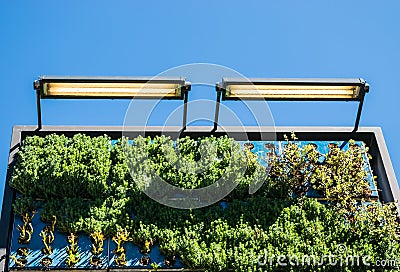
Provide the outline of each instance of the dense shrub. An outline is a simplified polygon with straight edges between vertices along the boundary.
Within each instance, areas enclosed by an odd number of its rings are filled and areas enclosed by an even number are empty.
[[[14,188],[22,195],[47,200],[68,197],[77,197],[95,199],[104,197],[108,187],[107,181],[111,165],[110,154],[110,145],[108,136],[98,137],[91,137],[80,134],[75,135],[72,139],[63,135],[59,136],[54,134],[44,137],[33,136],[25,139],[18,155],[16,164],[14,168],[10,186]]]
[[[54,135],[43,137],[27,137],[18,156],[10,185],[20,193],[14,205],[15,213],[22,216],[32,213],[39,208],[42,221],[50,224],[56,215],[57,221],[56,226],[57,230],[67,233],[71,239],[82,231],[94,238],[92,250],[99,251],[104,237],[113,238],[119,266],[126,264],[125,243],[132,242],[140,248],[141,253],[147,254],[156,243],[171,264],[178,256],[187,267],[209,271],[300,271],[366,271],[372,267],[361,266],[334,266],[314,264],[279,266],[276,257],[282,255],[300,260],[308,254],[318,258],[331,254],[339,258],[349,255],[370,256],[370,261],[400,258],[398,217],[394,205],[372,202],[365,165],[369,150],[350,141],[350,147],[346,152],[333,145],[327,154],[320,154],[313,145],[300,146],[294,134],[284,145],[281,154],[271,153],[265,158],[260,158],[249,149],[240,150],[240,144],[227,137],[183,138],[175,142],[164,136],[152,138],[136,137],[131,144],[125,137],[112,146],[107,136],[93,138],[83,135],[77,135],[72,138]],[[224,175],[229,175],[237,186],[224,200],[224,205],[217,203],[204,208],[183,210],[167,207],[147,197],[141,190],[151,185],[155,174],[171,184],[182,188],[193,189],[201,188],[212,184]],[[310,191],[322,198],[325,204],[306,197]],[[267,160],[269,168],[263,167],[259,160]],[[265,256],[268,260],[264,265],[258,264]],[[345,252],[338,253],[338,246],[345,247]],[[248,192],[251,185],[260,190]],[[78,253],[74,252],[70,257],[76,257]]]

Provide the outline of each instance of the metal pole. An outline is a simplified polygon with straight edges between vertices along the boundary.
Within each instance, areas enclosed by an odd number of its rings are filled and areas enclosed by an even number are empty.
[[[40,90],[36,90],[37,102],[37,113],[38,125],[38,129],[36,130],[40,130],[42,129],[42,125],[41,110],[41,99]]]
[[[184,93],[184,100],[183,117],[183,124],[181,132],[184,132],[182,131],[186,130],[187,124],[187,110],[188,94],[188,90],[185,90]]]
[[[222,92],[220,88],[217,85],[217,97],[215,111],[214,123],[213,132],[215,132],[216,131],[218,127],[219,111],[221,99]]]
[[[359,105],[357,114],[355,124],[353,131],[353,132],[357,132],[359,125],[361,114],[362,109],[365,95],[365,91],[364,93],[363,91],[361,96]]]

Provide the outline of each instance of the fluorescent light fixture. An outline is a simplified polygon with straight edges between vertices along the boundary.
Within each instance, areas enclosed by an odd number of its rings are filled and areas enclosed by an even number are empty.
[[[183,99],[183,95],[189,84],[181,77],[157,77],[153,78],[149,77],[56,77],[42,76],[35,83],[35,88],[40,94],[41,98],[132,98],[155,99]]]
[[[316,78],[252,78],[248,79],[244,78],[223,78],[221,83],[217,83],[216,87],[217,95],[213,131],[217,131],[219,115],[219,105],[222,100],[259,100],[298,101],[357,101],[359,104],[354,129],[353,131],[356,132],[358,128],[365,94],[369,91],[369,86],[364,79],[358,78],[343,79],[339,78],[330,79]]]
[[[359,101],[368,90],[368,84],[362,79],[248,79],[250,80],[242,79],[223,78],[222,83],[217,84],[217,90],[222,91],[222,100],[236,100],[240,99],[245,100],[354,100]]]
[[[39,131],[42,127],[41,112],[41,99],[134,99],[172,99],[183,100],[184,105],[183,114],[183,127],[182,131],[186,129],[188,92],[190,91],[191,87],[190,83],[185,81],[184,77],[69,77],[40,76],[34,83],[34,88],[37,94],[38,126]]]

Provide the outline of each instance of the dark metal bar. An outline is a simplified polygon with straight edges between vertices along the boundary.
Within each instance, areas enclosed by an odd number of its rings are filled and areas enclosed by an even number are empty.
[[[223,100],[230,100],[237,101],[241,100],[254,101],[307,101],[333,101],[331,102],[337,101],[341,101],[345,102],[350,101],[358,101],[361,99],[359,98],[311,98],[313,97],[305,98],[275,98],[269,97],[271,98],[259,97],[248,97],[244,98],[232,97],[225,96],[224,95]]]
[[[40,130],[42,129],[42,125],[41,110],[41,97],[40,90],[36,90],[37,104],[37,114],[38,124],[38,128],[36,129]]]
[[[104,83],[108,82],[109,83],[121,82],[130,83],[177,83],[183,86],[185,83],[185,77],[176,77],[158,76],[154,77],[150,76],[48,76],[44,75],[39,77],[39,81],[43,83],[46,82],[58,82],[81,83],[88,83],[93,82]]]
[[[213,132],[217,130],[218,127],[219,111],[221,100],[222,90],[217,85],[217,95],[215,111],[214,122]]]
[[[361,78],[227,78],[222,78],[221,87],[225,88],[229,85],[247,85],[251,84],[256,85],[311,85],[334,86],[352,86],[354,85],[362,87],[366,84],[365,80]]]
[[[14,166],[16,162],[16,155],[20,148],[21,140],[21,133],[22,127],[14,127],[12,131],[11,143],[10,148],[8,162],[4,191],[0,224],[0,271],[8,271],[8,267],[10,255],[10,249],[14,216],[12,212],[12,207],[13,201],[15,194],[14,190],[10,187],[9,183],[11,179]]]
[[[181,132],[184,132],[182,131],[186,130],[187,124],[187,110],[188,94],[188,90],[185,90],[184,93],[184,100],[183,117],[183,123]]]
[[[2,211],[0,225],[1,229],[0,236],[0,271],[6,271],[8,266],[10,254],[10,249],[12,230],[13,217],[12,210],[13,197],[14,197],[12,189],[7,182],[5,185],[3,198]],[[7,180],[10,180],[12,168],[7,171]],[[11,163],[11,168],[13,165]]]
[[[360,97],[360,101],[357,113],[355,124],[353,131],[353,132],[357,132],[359,125],[362,109],[365,95],[365,92],[362,92]]]

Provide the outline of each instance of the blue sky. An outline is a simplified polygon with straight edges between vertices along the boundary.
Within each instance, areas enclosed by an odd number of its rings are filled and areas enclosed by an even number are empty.
[[[40,75],[156,75],[175,66],[191,63],[213,63],[229,67],[248,77],[363,77],[371,84],[371,91],[367,95],[360,126],[377,126],[382,127],[396,173],[400,173],[400,149],[397,141],[400,122],[398,103],[400,95],[397,79],[400,75],[400,32],[399,1],[277,1],[213,1],[209,0],[197,1],[102,1],[48,1],[39,0],[35,1],[3,1],[0,10],[0,72],[2,85],[0,105],[0,190],[4,183],[12,125],[36,124],[36,105],[32,82]],[[43,101],[43,124],[63,125],[122,125],[129,101]],[[276,125],[327,125],[352,126],[354,121],[357,105],[353,103],[272,103],[270,106]],[[196,93],[194,88],[191,98],[216,98],[212,89]]]

